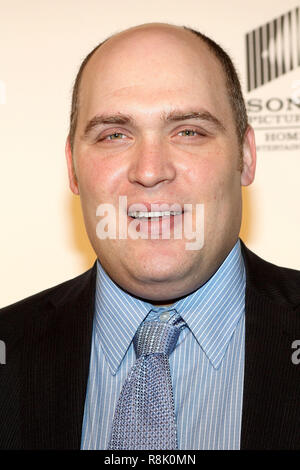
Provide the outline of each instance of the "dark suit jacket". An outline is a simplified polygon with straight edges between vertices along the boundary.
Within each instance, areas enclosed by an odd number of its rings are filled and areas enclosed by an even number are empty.
[[[0,339],[6,343],[6,364],[0,366],[0,449],[80,449],[82,423],[89,367],[96,275],[96,264],[92,269],[78,277],[0,310]],[[247,274],[246,299],[245,367],[241,443],[241,449],[300,449],[300,365],[293,364],[291,357],[294,351],[291,346],[296,339],[300,339],[300,272],[275,266],[259,258],[242,245]]]

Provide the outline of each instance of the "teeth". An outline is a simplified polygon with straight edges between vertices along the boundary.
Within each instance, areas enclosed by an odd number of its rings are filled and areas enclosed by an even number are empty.
[[[183,212],[179,211],[169,211],[157,212],[159,211],[151,212],[136,211],[134,212],[129,212],[129,216],[133,217],[134,218],[150,218],[155,217],[172,216],[179,215]]]

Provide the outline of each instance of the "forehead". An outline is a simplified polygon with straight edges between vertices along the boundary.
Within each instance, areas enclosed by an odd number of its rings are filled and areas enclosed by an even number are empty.
[[[163,111],[163,107],[172,103],[177,107],[189,106],[198,101],[199,106],[209,108],[210,111],[218,111],[226,114],[230,113],[224,74],[221,65],[205,43],[198,37],[182,28],[168,25],[150,25],[133,28],[110,38],[96,51],[85,68],[82,79],[80,93],[80,114],[90,117],[106,107],[130,106],[141,107],[147,107],[153,111]]]

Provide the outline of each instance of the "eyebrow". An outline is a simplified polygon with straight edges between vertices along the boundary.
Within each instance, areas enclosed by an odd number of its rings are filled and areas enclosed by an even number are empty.
[[[209,112],[205,110],[194,111],[184,112],[176,110],[169,113],[161,113],[161,121],[172,122],[183,121],[191,119],[196,119],[200,120],[205,121],[212,124],[219,130],[223,132],[225,131],[225,128],[221,121]],[[106,124],[116,124],[120,125],[129,124],[135,124],[135,119],[131,116],[123,113],[119,113],[115,115],[102,114],[94,116],[87,124],[84,131],[83,137],[85,138],[89,135],[91,131],[100,126]]]
[[[209,112],[205,110],[201,110],[199,111],[193,111],[185,113],[174,111],[170,113],[166,116],[166,120],[171,122],[176,121],[182,121],[190,119],[196,119],[206,121],[212,124],[216,127],[221,131],[225,131],[225,128],[221,121]]]
[[[122,125],[134,122],[133,118],[128,115],[126,115],[119,113],[121,114],[113,115],[107,115],[103,114],[94,116],[87,124],[84,131],[84,137],[87,137],[90,132],[95,128],[99,127],[100,125],[107,124],[118,124]]]

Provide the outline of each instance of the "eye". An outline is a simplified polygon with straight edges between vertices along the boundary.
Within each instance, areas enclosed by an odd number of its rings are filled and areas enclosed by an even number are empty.
[[[127,131],[125,128],[125,130],[118,128],[110,128],[102,131],[99,135],[95,137],[94,143],[98,145],[107,146],[107,148],[109,148],[118,147],[119,145],[128,144],[128,143],[131,139],[130,135]]]
[[[124,138],[125,136],[126,138],[125,134],[117,132],[116,132],[112,134],[110,134],[108,135],[103,137],[103,140],[120,140]]]
[[[199,135],[201,134],[194,129],[185,129],[181,131],[178,134],[185,137],[192,137],[198,135]]]

